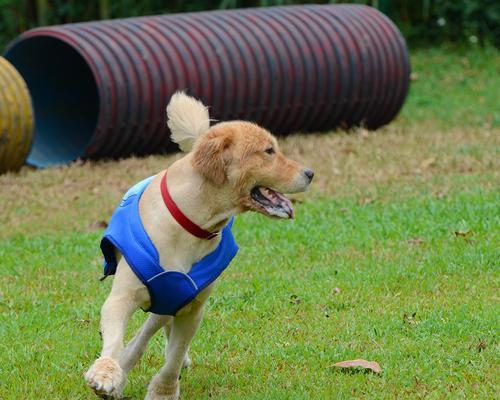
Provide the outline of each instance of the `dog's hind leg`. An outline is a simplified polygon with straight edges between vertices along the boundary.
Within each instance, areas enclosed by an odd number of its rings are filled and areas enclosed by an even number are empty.
[[[128,374],[137,362],[142,356],[147,347],[149,341],[156,333],[159,329],[170,324],[171,316],[165,316],[154,314],[150,314],[148,318],[134,337],[127,345],[121,356],[120,364],[125,374]]]
[[[170,335],[172,321],[172,317],[164,315],[150,314],[148,318],[134,337],[127,345],[122,354],[120,361],[120,365],[127,376],[128,374],[137,363],[144,353],[150,340],[157,332],[160,328],[164,327],[167,341]],[[191,360],[186,352],[183,362],[183,367],[185,368],[191,366]]]
[[[203,306],[199,306],[187,315],[175,316],[166,349],[166,362],[157,375],[150,382],[145,400],[178,400],[180,395],[180,382],[179,378],[185,355],[188,349],[190,343],[200,323],[203,312]]]
[[[181,369],[186,359],[186,355],[190,344],[200,324],[203,314],[205,303],[212,289],[212,284],[201,292],[199,296],[184,308],[179,311],[173,319],[169,335],[165,353],[166,361],[158,374],[150,382],[145,400],[178,400],[180,395],[180,382],[179,380]]]
[[[192,361],[189,355],[188,351],[187,350],[183,360],[183,363],[182,367],[184,368],[188,368],[192,363]],[[169,339],[171,330],[172,323],[171,319],[165,326],[164,328],[167,340]]]
[[[126,377],[119,363],[123,349],[123,339],[130,316],[143,304],[145,297],[139,280],[135,276],[126,263],[120,262],[111,292],[103,305],[101,312],[101,330],[103,345],[101,355],[93,364],[85,374],[86,381],[96,394],[104,398],[120,398],[126,381]]]

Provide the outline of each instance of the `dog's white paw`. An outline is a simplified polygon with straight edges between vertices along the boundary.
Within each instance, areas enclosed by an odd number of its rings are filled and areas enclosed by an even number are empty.
[[[122,397],[122,393],[126,378],[124,373],[117,361],[109,357],[102,357],[97,359],[85,374],[85,378],[89,387],[99,396],[105,399],[118,399]]]
[[[156,375],[151,381],[149,385],[145,400],[178,400],[180,396],[180,383],[178,379],[174,385],[167,385],[161,382],[160,376]]]

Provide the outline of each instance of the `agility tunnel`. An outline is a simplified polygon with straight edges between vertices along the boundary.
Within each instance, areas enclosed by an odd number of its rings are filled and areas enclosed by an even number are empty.
[[[33,128],[33,114],[30,97],[25,83],[22,77],[10,63],[2,57],[0,57],[0,173],[18,170],[24,163],[29,152],[32,140]]]
[[[319,131],[363,125],[372,130],[391,121],[401,108],[408,90],[410,70],[408,52],[402,35],[390,20],[374,8],[357,5],[305,5],[192,13],[134,18],[46,27],[27,31],[8,46],[5,56],[19,71],[26,81],[32,96],[36,117],[35,139],[27,163],[40,167],[69,162],[77,158],[113,158],[163,152],[172,146],[166,122],[165,107],[175,90],[185,90],[211,107],[211,114],[218,120],[242,119],[255,121],[278,134]]]

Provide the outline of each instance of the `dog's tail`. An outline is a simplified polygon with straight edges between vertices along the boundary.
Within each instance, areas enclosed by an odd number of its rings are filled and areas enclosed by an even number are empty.
[[[176,92],[172,97],[166,109],[168,120],[167,124],[171,132],[171,139],[178,144],[181,150],[187,152],[191,150],[197,138],[207,131],[210,126],[210,121],[208,108],[199,101],[194,98],[189,96],[182,92]]]

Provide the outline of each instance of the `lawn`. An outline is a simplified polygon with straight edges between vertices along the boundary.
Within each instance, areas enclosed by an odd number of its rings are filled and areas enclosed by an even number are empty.
[[[500,245],[500,102],[498,98],[500,55],[496,50],[429,49],[416,51],[412,58],[414,77],[410,96],[398,120],[374,134],[361,129],[352,132],[292,136],[280,141],[286,153],[317,170],[311,193],[295,197],[296,221],[273,221],[252,213],[237,218],[234,231],[241,249],[233,264],[224,274],[209,303],[206,316],[192,346],[193,366],[182,374],[183,399],[474,399],[494,399],[499,393],[498,300]],[[95,163],[78,163],[65,167],[40,171],[25,168],[19,173],[0,176],[0,399],[92,399],[81,375],[99,354],[99,309],[110,288],[111,278],[101,284],[101,260],[98,246],[102,228],[125,190],[134,182],[167,166],[177,155]],[[155,336],[141,364],[131,375],[125,394],[135,399],[143,398],[148,381],[162,365],[163,334]],[[336,362],[356,358],[378,361],[384,371],[380,375],[359,371],[341,371],[331,366]],[[140,311],[134,317],[129,338],[145,317]]]

